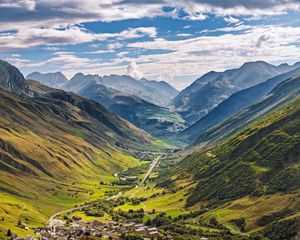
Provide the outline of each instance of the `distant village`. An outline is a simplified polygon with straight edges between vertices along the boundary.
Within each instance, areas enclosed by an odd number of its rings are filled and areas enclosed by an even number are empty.
[[[34,230],[36,237],[18,237],[14,234],[9,238],[12,240],[67,240],[74,240],[79,239],[82,237],[96,237],[108,239],[123,239],[128,234],[141,237],[141,239],[148,240],[162,239],[167,240],[173,240],[172,236],[160,237],[159,229],[155,227],[149,227],[143,224],[136,224],[129,220],[125,220],[121,223],[122,222],[110,221],[109,223],[105,224],[95,219],[93,222],[86,222],[82,220],[82,218],[74,216],[73,218],[73,222],[67,225],[64,221],[60,220],[56,220],[53,227],[48,226],[44,228],[37,228]]]

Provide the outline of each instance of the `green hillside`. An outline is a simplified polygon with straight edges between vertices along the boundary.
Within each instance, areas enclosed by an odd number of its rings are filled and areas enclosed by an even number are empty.
[[[190,205],[202,200],[223,200],[234,199],[250,195],[260,195],[268,193],[281,192],[287,192],[299,188],[300,180],[299,164],[300,156],[300,96],[292,101],[263,118],[258,120],[241,131],[229,139],[209,150],[205,150],[196,154],[190,155],[181,163],[181,167],[194,174],[199,181],[198,187],[194,191],[189,200]]]
[[[100,186],[99,182],[109,183],[114,180],[113,174],[126,168],[138,165],[140,161],[130,155],[128,151],[139,151],[140,142],[147,145],[150,140],[147,134],[105,110],[100,104],[60,90],[54,90],[34,82],[29,82],[30,88],[35,97],[18,96],[1,88],[0,92],[0,217],[1,221],[0,236],[6,233],[9,228],[14,232],[26,235],[26,231],[16,226],[19,219],[30,227],[38,226],[47,221],[50,215],[62,209],[69,208],[86,200],[104,195],[105,191],[119,188],[106,185]]]
[[[258,231],[271,239],[282,239],[274,237],[274,234],[280,236],[283,232],[290,233],[295,230],[284,230],[284,226],[289,226],[293,229],[299,221],[300,191],[300,96],[296,98],[262,118],[257,120],[230,138],[213,146],[208,146],[189,155],[182,160],[173,172],[173,185],[180,179],[192,175],[197,185],[191,190],[186,202],[186,206],[196,208],[200,206],[206,206],[206,213],[199,216],[198,221],[208,221],[211,217],[216,218],[218,222],[230,229],[232,233],[245,233],[250,234]],[[238,219],[244,223],[243,232],[239,227]]]

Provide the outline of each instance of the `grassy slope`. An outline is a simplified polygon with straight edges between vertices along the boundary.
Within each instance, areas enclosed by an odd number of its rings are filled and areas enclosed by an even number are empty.
[[[76,96],[62,91],[54,91],[32,82],[32,88],[44,94],[33,98],[22,98],[3,90],[0,90],[0,171],[0,220],[3,216],[5,221],[0,224],[0,236],[4,234],[9,227],[14,232],[26,234],[26,231],[22,230],[16,226],[19,218],[28,223],[30,227],[39,226],[48,219],[51,214],[59,210],[71,207],[86,200],[103,195],[107,187],[99,187],[99,181],[110,182],[115,179],[112,174],[123,169],[140,164],[139,160],[127,154],[125,150],[116,146],[114,142],[120,142],[125,149],[136,148],[140,142],[147,142],[147,135],[126,122],[105,111],[99,104],[92,103]]]
[[[246,233],[262,229],[257,222],[262,216],[276,213],[287,209],[291,211],[288,215],[281,218],[293,218],[298,216],[300,203],[299,197],[300,169],[299,159],[300,143],[300,98],[299,96],[271,113],[249,125],[244,129],[229,139],[209,149],[203,149],[186,157],[180,164],[175,173],[178,176],[182,175],[182,169],[193,174],[198,184],[193,190],[187,202],[189,206],[198,206],[202,204],[217,205],[217,209],[213,208],[205,214],[201,216],[204,220],[214,216],[234,232],[240,232],[232,221],[242,217],[246,219]]]

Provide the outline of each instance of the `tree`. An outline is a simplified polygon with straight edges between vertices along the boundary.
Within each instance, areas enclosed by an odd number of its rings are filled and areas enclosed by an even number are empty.
[[[8,235],[9,237],[13,235],[12,234],[11,229],[8,229],[7,233],[7,237]]]
[[[215,217],[211,217],[209,220],[209,224],[214,226],[218,226],[218,222],[216,218]]]
[[[21,227],[22,225],[22,223],[20,219],[18,222],[18,226]]]

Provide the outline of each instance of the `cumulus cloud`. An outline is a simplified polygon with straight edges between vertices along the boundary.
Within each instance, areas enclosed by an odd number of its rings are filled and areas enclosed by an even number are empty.
[[[300,49],[297,43],[300,38],[300,27],[291,27],[271,26],[262,26],[252,27],[241,33],[235,35],[228,33],[217,36],[203,36],[180,40],[168,40],[161,38],[157,38],[152,41],[137,42],[129,44],[130,47],[139,49],[152,50],[158,50],[171,51],[163,54],[145,54],[131,60],[140,63],[139,68],[142,68],[145,75],[161,72],[171,74],[176,71],[176,75],[194,75],[206,72],[210,70],[223,70],[229,67],[238,66],[247,61],[264,60],[270,62],[292,62],[297,60],[300,55]],[[262,44],[263,41],[267,41],[267,44]],[[269,37],[264,36],[267,32]]]
[[[133,78],[138,79],[144,78],[143,77],[143,73],[138,70],[137,65],[135,62],[131,62],[127,67],[127,74]]]
[[[85,29],[81,27],[75,26],[71,26],[64,29],[46,28],[34,28],[24,27],[20,28],[17,32],[11,32],[0,35],[0,51],[7,51],[21,49],[26,49],[42,45],[46,45],[52,47],[58,45],[68,45],[92,42],[95,41],[101,41],[109,39],[119,39],[119,40],[140,38],[146,36],[152,38],[156,36],[156,28],[152,27],[148,27],[130,28],[123,31],[119,33],[96,33],[90,32]],[[123,46],[121,43],[113,43],[108,46],[111,49],[119,48]]]
[[[46,0],[2,0],[0,3],[0,29],[18,29],[22,26],[56,28],[79,24],[83,22],[105,21],[107,22],[128,19],[137,19],[145,17],[169,16],[179,18],[181,9],[188,14],[185,18],[193,20],[201,20],[205,19],[207,13],[212,13],[221,16],[238,16],[242,15],[249,16],[257,16],[281,14],[289,10],[295,10],[300,8],[300,4],[299,0],[266,0],[262,1],[252,0],[227,1],[221,0],[162,0],[148,1],[126,0],[120,0],[116,1],[108,0],[101,1],[89,0],[82,1],[78,0],[64,0],[60,1]],[[164,6],[169,6],[174,7],[175,11],[169,12],[162,11]]]

